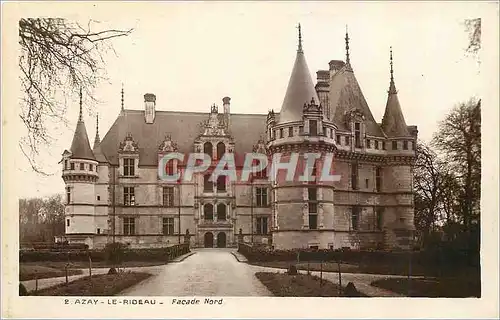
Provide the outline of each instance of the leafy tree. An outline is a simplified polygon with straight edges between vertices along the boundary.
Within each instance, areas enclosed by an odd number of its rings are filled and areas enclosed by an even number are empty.
[[[473,222],[479,223],[481,175],[481,100],[477,101],[473,99],[467,102],[457,105],[440,124],[437,134],[433,137],[433,144],[442,154],[444,159],[452,170],[460,186],[457,191],[459,199],[461,210],[460,214],[463,220],[464,228],[468,230]]]
[[[97,21],[89,21],[88,26],[83,26],[78,23],[60,18],[21,18],[19,22],[19,38],[20,52],[18,64],[21,72],[20,79],[21,84],[20,117],[27,131],[26,135],[21,139],[19,145],[21,150],[30,162],[32,168],[37,172],[46,174],[37,161],[40,154],[40,147],[50,145],[51,140],[49,122],[66,123],[65,115],[66,111],[65,98],[81,88],[93,99],[92,90],[105,75],[105,53],[109,50],[114,50],[110,42],[115,38],[128,36],[133,30],[93,30]]]

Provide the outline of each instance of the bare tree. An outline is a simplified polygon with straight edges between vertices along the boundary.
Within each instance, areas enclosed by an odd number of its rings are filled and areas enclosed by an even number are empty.
[[[465,27],[468,34],[469,39],[469,43],[467,49],[466,47],[466,52],[476,56],[481,48],[481,18],[475,18],[473,19],[466,19],[464,22]]]
[[[91,20],[85,27],[76,22],[72,22],[61,18],[24,18],[19,20],[19,40],[20,48],[19,65],[21,72],[20,79],[21,83],[20,116],[27,130],[26,135],[21,139],[19,146],[35,171],[41,173],[46,174],[38,164],[37,158],[40,154],[40,147],[49,145],[52,139],[47,125],[49,121],[66,123],[66,97],[74,93],[81,88],[93,99],[92,90],[105,75],[105,63],[104,54],[109,50],[114,52],[111,41],[115,38],[126,36],[130,34],[132,30],[118,30],[112,29],[95,31],[94,26],[97,22]]]

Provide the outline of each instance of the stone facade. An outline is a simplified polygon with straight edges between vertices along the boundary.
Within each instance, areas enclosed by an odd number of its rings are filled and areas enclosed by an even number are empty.
[[[311,80],[300,43],[297,57],[281,111],[277,113],[270,111],[268,115],[231,114],[229,97],[223,98],[223,113],[214,104],[207,113],[156,111],[156,95],[147,93],[144,97],[145,103],[143,110],[124,110],[122,90],[122,109],[117,119],[101,142],[98,135],[91,151],[81,114],[71,149],[63,154],[62,165],[67,197],[66,214],[66,237],[69,242],[85,242],[92,248],[100,248],[111,242],[122,242],[134,248],[153,248],[188,242],[195,247],[218,247],[235,246],[238,241],[271,245],[278,249],[303,248],[408,248],[413,228],[413,199],[412,178],[417,127],[406,126],[397,98],[391,66],[391,83],[386,110],[382,124],[375,122],[360,90],[351,67],[348,55],[346,61],[331,60],[329,70],[318,70],[316,85]],[[341,179],[333,182],[286,180],[279,175],[276,181],[271,183],[267,175],[253,175],[249,181],[206,181],[204,174],[195,174],[189,181],[169,182],[160,179],[158,168],[162,156],[171,152],[189,153],[202,152],[211,155],[213,168],[224,153],[235,153],[237,169],[242,167],[242,155],[253,152],[266,153],[271,161],[273,155],[281,154],[281,162],[289,161],[294,153],[299,153],[299,164],[305,171],[317,177],[326,163],[326,155],[334,154],[333,170]],[[185,173],[185,162],[177,161],[165,170]],[[315,153],[321,155],[309,169],[304,153]]]

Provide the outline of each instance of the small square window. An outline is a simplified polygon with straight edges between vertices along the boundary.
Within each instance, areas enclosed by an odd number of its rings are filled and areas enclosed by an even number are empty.
[[[97,200],[100,201],[100,196],[97,196]]]
[[[97,228],[97,234],[100,234],[101,233],[101,229],[99,228]]]
[[[369,188],[369,179],[365,179],[365,188]]]

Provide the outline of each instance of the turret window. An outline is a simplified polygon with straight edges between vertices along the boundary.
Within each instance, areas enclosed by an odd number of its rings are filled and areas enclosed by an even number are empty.
[[[346,136],[345,139],[345,145],[348,146],[350,145],[350,136]]]
[[[79,165],[80,170],[84,170],[84,163],[80,163],[80,167]]]
[[[282,128],[280,128],[279,131],[280,132],[279,137],[282,138],[284,137],[284,129]]]
[[[354,163],[351,166],[351,181],[352,189],[354,190],[358,190],[358,165]]]
[[[336,135],[336,141],[337,145],[341,145],[341,136],[340,135]]]
[[[304,132],[304,127],[303,126],[299,126],[299,134],[303,134]]]
[[[392,150],[397,150],[397,141],[392,141]]]
[[[371,147],[371,141],[372,140],[368,139],[366,141],[366,148],[370,149]]]
[[[355,147],[357,148],[361,148],[361,124],[359,123],[355,123]]]
[[[406,141],[403,141],[403,150],[408,150],[408,141],[404,140]]]
[[[382,143],[382,149],[385,150],[386,150],[386,144],[384,140]]]
[[[124,176],[134,176],[135,174],[135,159],[130,158],[127,158],[123,159],[123,167]]]
[[[91,164],[89,164],[89,171],[93,171],[93,165]]]
[[[67,170],[68,169],[68,165],[69,161],[67,160],[65,160],[64,163],[64,169]]]
[[[379,148],[379,141],[377,140],[376,139],[374,143],[375,145],[375,149],[378,150]]]
[[[352,230],[358,230],[359,226],[359,222],[360,208],[356,206],[352,207],[352,213],[351,218]]]
[[[288,133],[289,137],[293,137],[293,127],[289,127],[288,129]]]
[[[70,163],[70,170],[75,170],[75,163],[71,162],[73,163]]]
[[[71,189],[70,187],[66,187],[66,203],[69,204],[70,204],[71,200]]]

